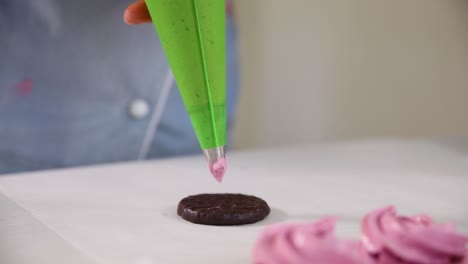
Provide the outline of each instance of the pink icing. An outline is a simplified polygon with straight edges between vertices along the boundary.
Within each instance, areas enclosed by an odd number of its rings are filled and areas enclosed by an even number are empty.
[[[209,169],[213,176],[217,181],[221,183],[225,174],[227,167],[227,162],[225,158],[220,158],[214,163],[209,162],[208,167],[209,165]]]
[[[362,230],[362,240],[364,248],[374,257],[375,263],[394,264],[398,263],[425,264],[439,264],[468,263],[468,259],[462,260],[466,252],[465,244],[468,242],[468,237],[458,234],[454,226],[446,224],[435,224],[429,216],[420,216],[410,217],[398,216],[394,207],[388,207],[382,209],[376,210],[366,215],[361,224]]]
[[[335,224],[335,220],[331,218],[327,218],[315,223],[294,223],[278,224],[267,227],[260,235],[255,245],[253,255],[253,264],[309,264],[314,263],[323,264],[327,263],[340,264],[360,264],[365,262],[359,261],[358,256],[359,246],[359,242],[339,241],[333,234]]]
[[[429,217],[425,215],[410,217],[398,216],[394,207],[386,207],[367,214],[362,221],[362,242],[357,242],[338,240],[333,234],[335,222],[333,218],[327,218],[315,223],[294,223],[278,224],[267,227],[260,235],[254,247],[253,264],[310,264],[317,263],[352,264],[468,264],[468,252],[466,248],[468,237],[458,234],[454,226],[449,224],[437,224]]]

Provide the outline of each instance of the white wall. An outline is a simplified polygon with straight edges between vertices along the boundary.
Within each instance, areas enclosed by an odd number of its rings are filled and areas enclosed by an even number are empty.
[[[306,142],[314,142],[375,136],[400,136],[409,137],[444,136],[468,136],[468,1],[458,0],[237,0],[237,13],[239,18],[242,73],[241,99],[233,138],[237,147],[254,147]]]

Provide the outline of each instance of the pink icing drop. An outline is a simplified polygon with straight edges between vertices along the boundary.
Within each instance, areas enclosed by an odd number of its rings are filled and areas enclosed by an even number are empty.
[[[227,162],[225,158],[220,158],[214,163],[209,162],[208,167],[209,165],[209,169],[213,176],[217,181],[221,183],[225,174],[227,167]]]

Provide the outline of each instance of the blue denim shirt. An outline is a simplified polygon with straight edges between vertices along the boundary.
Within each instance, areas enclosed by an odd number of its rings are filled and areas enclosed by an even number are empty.
[[[0,0],[0,173],[5,173],[132,160],[143,158],[154,158],[200,152],[200,148],[156,34],[152,25],[128,26],[122,22],[123,10],[133,1],[98,0],[64,1],[58,0]],[[227,25],[227,77],[228,119],[231,124],[237,95],[238,78],[235,23],[228,16]]]

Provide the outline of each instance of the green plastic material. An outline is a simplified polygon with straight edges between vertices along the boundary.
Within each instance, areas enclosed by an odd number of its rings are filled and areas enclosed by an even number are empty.
[[[226,77],[225,4],[224,0],[145,0],[170,66],[201,147],[205,149],[220,147],[226,145]]]

